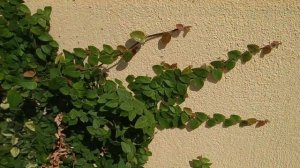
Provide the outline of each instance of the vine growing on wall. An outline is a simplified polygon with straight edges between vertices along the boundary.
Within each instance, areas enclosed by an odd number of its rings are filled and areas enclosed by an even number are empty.
[[[12,168],[17,167],[31,168],[36,167],[75,167],[136,168],[143,167],[151,155],[148,146],[154,137],[155,128],[165,129],[178,128],[196,129],[203,123],[209,128],[220,124],[224,127],[238,125],[242,127],[254,125],[258,127],[265,125],[269,121],[254,118],[244,119],[235,114],[228,116],[216,113],[211,116],[201,112],[194,112],[189,108],[180,107],[187,97],[188,88],[195,91],[200,91],[208,77],[218,82],[224,73],[233,69],[239,60],[244,63],[250,61],[253,56],[259,54],[263,56],[270,53],[273,48],[277,48],[280,42],[275,41],[263,47],[250,43],[245,51],[232,50],[228,52],[228,59],[213,61],[203,66],[194,68],[190,65],[182,70],[178,68],[176,64],[161,63],[152,67],[156,75],[154,77],[129,75],[126,79],[128,85],[117,79],[113,80],[109,78],[109,69],[117,65],[120,59],[128,63],[143,45],[153,38],[160,38],[159,42],[163,45],[167,45],[173,36],[177,35],[182,31],[184,36],[192,28],[178,23],[174,30],[148,35],[141,31],[133,31],[130,36],[134,43],[128,47],[121,45],[115,48],[105,43],[101,49],[91,45],[86,48],[75,48],[71,51],[64,50],[58,54],[58,44],[49,33],[51,8],[38,9],[33,15],[22,0],[0,0],[0,134],[0,167]],[[190,162],[191,167],[198,168],[209,168],[211,164],[207,158],[199,157]]]

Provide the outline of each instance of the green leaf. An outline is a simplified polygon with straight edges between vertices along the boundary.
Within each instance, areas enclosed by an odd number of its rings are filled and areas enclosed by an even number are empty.
[[[107,53],[109,54],[113,54],[114,50],[110,45],[104,44],[103,45],[103,50]]]
[[[135,78],[135,83],[140,83],[147,84],[151,83],[151,78],[146,76],[139,76]]]
[[[197,119],[191,119],[188,123],[188,127],[193,130],[199,127],[201,124]]]
[[[105,104],[105,106],[110,108],[114,108],[118,107],[119,104],[117,100],[111,100]]]
[[[230,60],[230,59],[226,61],[225,64],[225,68],[229,71],[233,69],[235,67],[236,63],[234,60]]]
[[[193,68],[192,70],[195,75],[201,78],[206,78],[207,77],[209,72],[205,69],[203,68]]]
[[[63,70],[63,74],[65,74],[65,75],[73,78],[77,78],[81,76],[81,73],[78,71],[76,69],[73,65],[72,65],[65,67]]]
[[[123,54],[123,59],[126,61],[124,62],[129,62],[133,57],[133,53],[130,51],[125,51]]]
[[[41,60],[46,61],[46,55],[42,52],[41,48],[37,48],[39,49],[36,49],[36,54]]]
[[[99,49],[93,46],[89,46],[88,48],[90,52],[90,54],[88,58],[88,63],[93,66],[97,65],[99,60],[100,54],[100,53]]]
[[[206,121],[207,119],[208,121],[208,115],[202,112],[197,112],[195,113],[196,115],[196,119],[202,123]]]
[[[179,83],[178,81],[177,86],[176,88],[178,92],[180,95],[185,95],[187,91],[187,84]]]
[[[59,46],[57,42],[55,41],[51,41],[49,44],[50,46],[54,48],[58,48]]]
[[[214,80],[219,81],[222,77],[222,71],[219,69],[212,69],[212,76]]]
[[[218,124],[225,121],[225,116],[221,114],[217,113],[216,112],[213,116],[213,118],[216,122]]]
[[[38,21],[38,23],[41,27],[46,28],[47,24],[46,20],[42,18],[39,18]]]
[[[248,45],[247,46],[248,50],[250,53],[254,55],[260,52],[260,47],[258,45],[254,44],[250,44]]]
[[[14,147],[12,148],[11,148],[10,152],[11,154],[14,158],[18,156],[20,152],[20,149],[18,147]]]
[[[85,58],[86,54],[84,49],[82,48],[74,48],[73,50],[75,55],[80,58]]]
[[[146,39],[146,36],[144,32],[140,31],[134,31],[130,33],[130,37],[137,42],[142,43],[144,43]]]
[[[224,61],[222,60],[218,61],[212,61],[210,64],[215,68],[216,68],[220,69],[224,67]]]
[[[10,108],[16,108],[23,102],[23,98],[21,96],[19,92],[18,94],[18,92],[14,90],[9,90],[11,91],[8,91],[7,101],[8,101]]]
[[[33,27],[29,30],[34,34],[37,35],[41,35],[43,33],[43,29],[41,27],[37,26]]]
[[[230,118],[231,119],[236,123],[239,123],[241,121],[241,117],[237,115],[231,115]]]
[[[50,41],[54,40],[53,39],[48,33],[42,33],[42,34],[38,36],[38,39],[45,42]]]
[[[125,111],[129,111],[133,110],[133,106],[134,107],[132,103],[133,102],[126,101],[122,103],[119,108]]]
[[[100,54],[99,59],[100,62],[104,64],[112,64],[114,61],[113,57],[111,56],[113,55],[105,54]]]
[[[155,74],[159,75],[163,73],[163,67],[160,65],[155,65],[151,67],[153,68],[152,69],[155,73]]]
[[[143,94],[144,95],[152,99],[152,100],[156,100],[156,95],[154,90],[146,90],[142,92]]]
[[[19,10],[26,14],[30,14],[31,13],[29,8],[25,5],[24,4],[20,4],[19,6]]]
[[[199,91],[202,87],[203,87],[204,83],[202,78],[195,78],[190,81],[190,86],[191,90]]]
[[[123,152],[128,153],[132,153],[133,151],[131,149],[131,145],[124,142],[121,142],[121,147],[123,151]]]
[[[97,90],[87,90],[86,95],[87,98],[90,99],[94,99],[98,97]]]
[[[10,29],[5,28],[1,28],[0,31],[0,37],[9,38],[13,36],[13,33],[8,30]]]
[[[216,125],[217,123],[217,121],[216,120],[212,118],[213,119],[209,119],[206,123],[206,125],[209,129],[210,128]]]
[[[22,81],[18,83],[21,84],[19,85],[26,89],[33,90],[37,88],[37,83],[34,81]]]
[[[52,50],[52,47],[49,45],[42,45],[41,48],[44,53],[48,55],[50,55]]]
[[[181,115],[181,119],[180,117],[182,124],[186,124],[184,123],[188,122],[189,118],[190,118],[188,114],[186,112],[182,112]]]
[[[229,51],[228,54],[229,59],[236,61],[237,60],[241,57],[241,52],[237,50],[231,50],[233,51]]]
[[[136,122],[134,127],[137,128],[143,128],[148,126],[149,124],[146,116],[142,116],[138,118]]]
[[[232,126],[232,125],[236,124],[234,120],[232,119],[225,119],[224,123],[223,121],[223,126],[226,127]]]
[[[252,56],[252,55],[249,51],[245,51],[242,55],[241,57],[241,61],[244,63],[245,63],[251,60]]]
[[[126,78],[126,80],[128,83],[132,83],[135,79],[136,78],[132,75],[128,75]]]

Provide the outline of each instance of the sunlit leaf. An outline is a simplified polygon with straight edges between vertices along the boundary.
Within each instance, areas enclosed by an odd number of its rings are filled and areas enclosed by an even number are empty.
[[[134,31],[130,33],[130,37],[134,40],[140,43],[144,43],[146,39],[146,36],[144,32],[140,31]]]
[[[11,148],[10,152],[11,154],[14,158],[18,156],[20,152],[20,149],[18,147],[14,147],[12,148]]]
[[[34,131],[35,131],[35,126],[33,121],[28,121],[26,122],[25,123],[25,128],[26,126],[29,130]]]

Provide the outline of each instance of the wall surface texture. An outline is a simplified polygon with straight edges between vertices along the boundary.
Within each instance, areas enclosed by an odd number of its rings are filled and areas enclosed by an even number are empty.
[[[111,72],[111,78],[118,78],[124,80],[128,74],[153,76],[151,66],[163,61],[171,63],[177,62],[181,68],[191,65],[195,67],[219,58],[226,58],[226,53],[232,49],[244,49],[248,43],[255,43],[262,46],[274,40],[280,40],[284,44],[263,59],[257,56],[245,65],[238,63],[235,69],[224,75],[222,80],[216,84],[207,82],[202,90],[198,92],[190,92],[187,100],[182,106],[190,107],[195,111],[201,111],[211,114],[218,112],[228,115],[235,113],[245,118],[256,117],[262,119],[268,119],[272,122],[261,128],[257,129],[253,127],[241,128],[236,126],[225,129],[220,126],[209,129],[203,126],[191,132],[178,129],[158,131],[150,147],[153,154],[145,168],[189,168],[188,161],[200,155],[207,156],[213,163],[213,168],[300,168],[300,0],[294,0],[207,0],[203,1],[191,0],[151,0],[147,1],[129,0],[123,1],[111,0],[28,0],[26,2],[33,11],[48,5],[53,6],[51,33],[60,44],[60,49],[71,49],[77,47],[86,47],[90,45],[101,46],[105,43],[114,46],[124,43],[129,37],[129,33],[134,30],[142,30],[150,34],[173,29],[177,23],[181,23],[192,26],[191,32],[184,38],[180,36],[171,40],[170,44],[164,49],[158,49],[157,40],[148,42],[130,63],[128,67],[121,71],[116,69]]]

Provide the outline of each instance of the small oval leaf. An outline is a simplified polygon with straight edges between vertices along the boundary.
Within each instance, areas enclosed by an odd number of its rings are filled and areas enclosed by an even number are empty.
[[[164,32],[162,35],[161,40],[162,44],[166,45],[167,44],[170,42],[171,38],[171,34],[167,32]]]
[[[134,31],[130,33],[130,37],[134,40],[140,43],[144,43],[146,39],[146,36],[144,32],[140,31]]]

